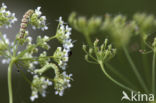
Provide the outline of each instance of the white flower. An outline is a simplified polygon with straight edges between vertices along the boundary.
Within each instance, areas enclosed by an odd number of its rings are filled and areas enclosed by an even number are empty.
[[[66,27],[63,23],[62,18],[61,16],[59,19],[59,27],[56,34],[59,41],[61,41],[63,44],[64,48],[70,50],[70,48],[74,47],[73,46],[71,38],[70,40],[71,30],[72,30],[67,24]]]
[[[42,14],[41,10],[40,12],[41,7],[37,7],[37,9],[35,9],[35,11],[31,17],[30,20],[30,24],[32,24],[32,27],[34,30],[39,29],[43,30],[43,31],[48,29],[48,26],[46,24],[46,16],[41,16]]]
[[[7,6],[3,3],[2,2],[2,7],[0,9],[1,20],[0,19],[1,24],[2,27],[3,25],[7,28],[12,27],[12,25],[16,20],[17,22],[17,18],[15,17],[15,13],[11,13],[11,12],[6,10],[7,8]],[[2,20],[2,23],[1,21]]]
[[[46,20],[46,16],[41,16],[41,19]]]
[[[30,36],[28,36],[27,39],[29,42],[32,42],[32,37]]]
[[[46,34],[43,39],[45,40],[45,41],[49,39],[49,38]]]
[[[34,91],[32,92],[32,96],[30,97],[31,101],[33,101],[38,98],[38,93]]]
[[[31,90],[32,88],[32,94],[30,98],[32,102],[33,101],[38,98],[38,93],[42,95],[44,98],[46,95],[46,91],[47,87],[52,85],[52,82],[47,79],[44,77],[39,77],[38,75],[34,75],[32,83],[32,85]]]
[[[70,83],[72,74],[67,75],[66,72],[62,72],[64,73],[60,74],[60,76],[54,78],[55,83],[54,86],[55,90],[56,88],[55,94],[61,96],[63,96],[64,90],[71,87],[71,84]]]
[[[1,63],[2,61],[2,64],[9,64],[10,62],[10,58],[6,58],[8,59],[2,59]]]
[[[9,45],[10,43],[9,39],[8,39],[6,34],[3,34],[3,38],[5,41],[5,43]]]
[[[70,38],[72,27],[71,29],[68,25],[64,25],[64,20],[63,22],[62,17],[59,17],[59,21],[58,19],[59,23],[58,28],[56,34],[57,39],[63,44],[63,51],[62,48],[59,47],[56,51],[56,53],[54,53],[54,57],[56,57],[56,61],[60,67],[64,70],[66,69],[67,63],[69,58],[68,56],[70,55],[68,55],[71,50],[72,47],[74,46],[71,38]],[[61,53],[62,51],[62,55]]]
[[[60,24],[64,24],[64,21],[63,21],[61,16],[60,16],[58,21],[59,21]]]
[[[31,29],[36,30],[36,27],[34,26],[31,27],[33,28]]]
[[[69,59],[68,54],[69,51],[65,49],[62,49],[62,47],[57,47],[57,48],[53,56],[54,57],[56,62],[58,63],[59,67],[63,69],[64,71],[66,69],[67,63]]]
[[[43,13],[40,11],[41,7],[37,7],[37,9],[35,9],[35,13],[39,16]]]
[[[68,39],[64,41],[63,46],[65,49],[70,50],[71,47],[72,49],[73,45],[72,40],[70,39]]]
[[[7,6],[3,3],[2,4],[2,8],[5,8],[6,10]]]

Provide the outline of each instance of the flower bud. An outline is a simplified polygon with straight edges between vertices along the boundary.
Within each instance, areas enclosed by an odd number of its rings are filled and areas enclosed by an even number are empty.
[[[107,37],[104,42],[105,47],[106,46],[108,42],[108,41]]]
[[[111,50],[112,49],[112,45],[110,45],[112,44],[108,45],[108,50]]]
[[[70,15],[68,20],[70,24],[74,24],[73,23],[76,17],[76,13],[74,12],[72,12],[71,15]]]
[[[93,53],[93,49],[91,48],[89,48],[89,53],[92,54]]]
[[[97,38],[94,42],[94,47],[96,47],[99,41]]]
[[[143,35],[143,40],[146,41],[148,37],[147,35]]]
[[[79,17],[78,19],[78,23],[80,27],[83,31],[84,32],[85,27],[86,29],[87,23],[86,18],[84,17]]]
[[[86,45],[83,45],[82,48],[85,52],[86,50]]]
[[[86,54],[85,56],[85,60],[88,61],[89,56]]]
[[[105,50],[104,49],[104,44],[102,44],[100,48],[101,48],[101,51]]]

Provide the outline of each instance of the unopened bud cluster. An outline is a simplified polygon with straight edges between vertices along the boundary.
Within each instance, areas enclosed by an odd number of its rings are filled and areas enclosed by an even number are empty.
[[[77,17],[77,15],[76,13],[72,13],[69,17],[69,22],[72,26],[73,28],[82,33],[86,38],[86,35],[91,36],[91,34],[95,34],[102,33],[104,37],[108,36],[110,37],[113,44],[118,48],[126,46],[131,42],[132,38],[137,36],[140,35],[141,39],[145,41],[148,37],[149,35],[155,33],[156,25],[156,17],[153,15],[149,15],[145,13],[135,13],[132,17],[132,19],[128,20],[127,16],[120,14],[113,16],[109,14],[105,14],[104,19],[103,19],[100,17],[96,17],[94,16],[89,19],[85,18],[87,17],[81,16]]]
[[[78,31],[86,35],[88,35],[95,34],[99,29],[102,23],[102,18],[100,17],[91,17],[88,21],[86,17],[80,16],[82,17],[77,17],[77,15],[74,11],[70,16],[69,19],[69,23]]]
[[[104,62],[103,63],[109,60],[113,57],[114,57],[116,53],[116,49],[112,48],[112,45],[110,44],[108,44],[108,39],[105,39],[103,45],[102,43],[99,47],[98,45],[99,41],[97,38],[94,42],[93,47],[89,47],[88,51],[87,48],[87,46],[85,45],[83,45],[83,49],[86,53],[85,57],[86,61],[88,61],[93,60],[90,62],[98,62],[96,63],[100,62]]]

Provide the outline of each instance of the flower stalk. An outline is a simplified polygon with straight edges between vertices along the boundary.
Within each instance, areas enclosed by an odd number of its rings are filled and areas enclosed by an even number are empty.
[[[153,52],[153,56],[152,67],[152,93],[155,94],[155,62],[156,64],[155,60],[156,58],[156,54],[154,53]]]
[[[123,88],[131,92],[131,91],[136,92],[136,91],[124,85],[117,81],[108,74],[105,69],[102,61],[99,61],[99,64],[103,72],[107,78],[108,78],[113,82],[122,88]]]
[[[133,62],[133,61],[128,52],[126,48],[127,47],[123,47],[124,52],[132,68],[132,69],[134,72],[139,81],[139,83],[143,86],[143,90],[144,89],[147,94],[148,92],[148,90],[146,86],[139,73],[134,63]]]
[[[8,87],[9,99],[9,103],[13,103],[13,97],[12,84],[12,71],[13,65],[15,61],[15,59],[11,59],[11,61],[8,67]]]

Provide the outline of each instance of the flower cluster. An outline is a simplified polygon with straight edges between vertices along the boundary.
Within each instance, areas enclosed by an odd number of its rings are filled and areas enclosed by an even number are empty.
[[[48,28],[46,24],[46,17],[42,16],[42,12],[40,11],[41,7],[39,7],[35,10],[29,10],[24,14],[22,19],[21,22],[19,32],[16,36],[14,42],[10,42],[10,41],[5,34],[0,34],[0,56],[4,56],[1,62],[4,64],[9,64],[9,68],[7,69],[12,69],[13,65],[15,64],[18,69],[23,76],[25,76],[24,72],[22,72],[22,70],[26,70],[32,74],[33,78],[31,85],[32,94],[30,98],[32,102],[33,101],[39,97],[39,94],[43,96],[44,98],[46,95],[46,88],[53,85],[52,84],[52,80],[54,84],[54,89],[56,90],[55,95],[59,94],[61,97],[63,94],[64,90],[70,87],[71,74],[67,75],[65,71],[69,57],[69,53],[71,49],[73,46],[73,42],[71,38],[70,39],[71,32],[71,28],[64,24],[64,22],[60,16],[59,21],[59,22],[56,34],[54,35],[48,36],[44,35],[44,36],[41,35],[37,36],[37,38],[35,42],[32,37],[28,34],[30,34],[28,30],[27,31],[28,23],[32,25],[33,29],[36,29],[47,30]],[[9,27],[11,27],[11,24],[15,22],[17,19],[15,18],[15,14],[10,12],[11,11],[6,11],[6,5],[2,3],[2,6],[0,10],[0,26],[6,25],[4,26]],[[47,51],[52,47],[47,43],[52,40],[57,39],[61,44],[64,47],[58,47],[54,53],[51,53],[54,55],[48,55]],[[42,75],[44,73],[51,68],[54,72],[54,78],[50,78]],[[8,78],[8,85],[11,85],[11,78]],[[10,91],[12,88],[9,89],[9,93],[10,95],[12,91]],[[57,65],[54,63],[53,62],[57,62]],[[41,48],[40,52],[39,48]],[[8,73],[12,74],[10,72],[10,71]],[[11,77],[10,75],[7,76]]]
[[[53,56],[54,56],[55,60],[62,69],[65,70],[67,63],[65,62],[68,62],[69,56],[68,58],[68,53],[65,49],[63,50],[62,51],[62,47],[58,47],[55,52]]]
[[[64,20],[63,22],[62,17],[59,18],[59,23],[58,28],[56,34],[57,39],[63,44],[63,49],[60,47],[59,46],[53,56],[56,58],[57,59],[55,59],[59,66],[64,70],[65,70],[68,60],[69,56],[69,53],[72,47],[73,47],[73,43],[70,37],[71,33],[71,29],[68,25],[64,25]]]
[[[9,39],[8,39],[6,34],[1,35],[0,33],[1,36],[0,43],[0,56],[4,56],[4,57],[1,62],[3,63],[1,64],[9,64],[10,62],[10,55],[8,50],[6,49],[9,48],[11,49],[11,53],[12,51],[12,43],[10,43]]]
[[[50,47],[47,42],[49,38],[49,37],[45,35],[44,37],[38,36],[37,38],[37,42],[39,45],[41,47],[47,50],[51,49],[50,48]]]
[[[114,46],[120,47],[124,46],[128,44],[131,38],[135,33],[134,33],[136,28],[136,24],[135,21],[127,21],[127,20],[126,16],[120,14],[114,17],[110,16],[112,15],[106,14],[105,17],[105,21],[104,19],[103,26],[101,28],[103,32],[105,32],[110,35],[111,39],[112,37],[113,43],[116,45]]]
[[[155,32],[156,26],[156,20],[154,15],[150,14],[150,15],[143,13],[137,13],[133,16],[133,20],[136,22],[137,26],[137,32],[135,32],[141,36],[143,40],[146,40],[149,35],[154,32]]]
[[[64,90],[71,87],[70,81],[72,80],[72,74],[68,74],[70,75],[66,74],[65,70],[63,73],[60,73],[59,69],[58,69],[57,65],[56,65],[52,63],[49,63],[47,64],[40,69],[36,69],[35,72],[37,74],[42,75],[42,73],[43,73],[49,69],[53,69],[55,73],[55,76],[53,80],[54,88],[56,90],[55,93],[57,95],[63,96]]]
[[[102,22],[102,18],[100,17],[94,17],[96,16],[89,18],[87,21],[87,18],[83,16],[77,17],[77,15],[74,11],[69,17],[69,22],[73,27],[74,28],[78,31],[82,33],[87,36],[89,35],[96,34],[96,32],[100,29]]]
[[[38,57],[34,56],[33,57],[34,51],[39,51],[37,50],[33,50],[37,48],[35,48],[35,44],[32,43],[32,39],[30,36],[26,37],[27,43],[29,44],[25,47],[30,51],[26,53],[20,58],[38,58],[37,60],[33,61],[24,61],[24,64],[27,64],[28,70],[33,75],[42,75],[42,73],[46,71],[45,69],[48,69],[53,68],[55,72],[54,85],[55,91],[56,89],[56,94],[59,94],[61,97],[63,94],[64,90],[70,87],[71,74],[67,75],[65,72],[61,73],[58,69],[60,69],[55,65],[56,66],[52,66],[55,64],[51,63],[51,59],[52,59],[56,62],[57,62],[59,67],[63,70],[67,69],[66,68],[69,57],[69,53],[73,45],[72,41],[70,37],[71,33],[71,28],[67,27],[69,26],[64,26],[64,21],[60,18],[58,28],[55,36],[53,37],[56,38],[60,41],[63,46],[63,48],[61,47],[57,47],[56,51],[54,52],[53,56],[47,56],[47,52],[45,51],[42,52]],[[37,46],[47,50],[51,49],[47,42],[53,38],[46,36],[38,36],[36,40],[36,44]],[[38,97],[37,92],[32,89],[32,94],[31,98],[32,100]],[[38,65],[42,68],[39,69],[35,69],[36,65]],[[35,78],[36,79],[36,76],[35,77],[33,80],[33,82]],[[37,90],[38,90],[38,88],[34,89]],[[21,53],[19,55],[23,53],[21,51]],[[34,83],[36,83],[35,81]],[[38,85],[37,83],[36,85]]]
[[[39,97],[38,94],[39,92],[44,98],[46,95],[46,89],[47,87],[52,85],[52,82],[47,79],[44,77],[39,77],[38,75],[34,75],[31,88],[33,92],[32,93],[31,98],[30,96],[31,101],[33,101]]]
[[[105,39],[103,44],[99,47],[98,44],[99,40],[97,38],[94,42],[94,43],[93,47],[90,47],[88,52],[87,49],[86,45],[83,45],[83,50],[84,50],[86,54],[85,57],[86,61],[90,62],[91,63],[92,63],[97,62],[95,63],[99,62],[103,62],[103,63],[109,60],[113,57],[114,57],[116,53],[116,49],[113,49],[111,44],[108,45],[108,39]],[[94,60],[92,61],[88,60],[90,59]]]
[[[55,76],[54,81],[55,82],[54,87],[56,89],[55,93],[57,96],[57,94],[61,96],[63,96],[64,91],[66,88],[70,88],[71,86],[70,82],[72,74],[67,75],[66,72],[64,72],[58,76]]]
[[[11,13],[11,12],[6,10],[7,8],[7,6],[3,3],[2,2],[2,7],[0,9],[0,27],[3,26],[5,26],[7,28],[11,27],[13,23],[15,23],[16,20],[17,22],[17,18],[15,17],[15,13]]]
[[[41,16],[42,12],[40,11],[41,7],[37,7],[37,8],[33,14],[30,19],[30,24],[31,24],[33,29],[39,29],[43,30],[43,31],[48,29],[48,26],[46,24],[46,16]]]

